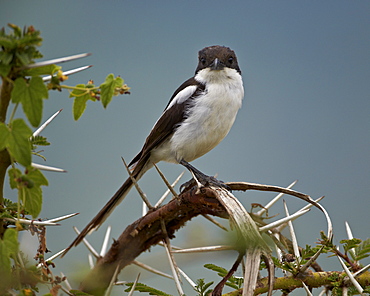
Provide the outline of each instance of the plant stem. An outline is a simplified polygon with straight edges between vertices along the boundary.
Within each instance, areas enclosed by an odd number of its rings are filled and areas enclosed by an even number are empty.
[[[75,90],[79,90],[88,92],[90,91],[99,89],[99,87],[93,87],[89,88],[83,87],[79,87],[64,85],[60,85],[61,88]]]
[[[2,83],[0,95],[0,122],[5,123],[7,111],[9,104],[13,87],[13,83],[7,79],[2,79]],[[4,150],[0,151],[0,211],[2,211],[4,202],[4,183],[7,169],[11,163],[10,157],[8,152],[5,148]],[[5,230],[3,226],[3,222],[1,219],[0,224],[0,238],[2,238]]]
[[[0,95],[0,122],[1,122],[5,123],[6,117],[7,112],[9,103],[10,102],[11,94],[13,88],[13,84],[11,80],[4,78],[2,79],[2,83]]]
[[[9,125],[11,126],[11,124],[15,115],[16,111],[18,107],[19,103],[16,103],[11,114],[9,121]]]

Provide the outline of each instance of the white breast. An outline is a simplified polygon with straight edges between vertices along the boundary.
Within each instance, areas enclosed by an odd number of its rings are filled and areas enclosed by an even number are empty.
[[[223,140],[230,130],[235,120],[236,115],[241,106],[244,93],[243,85],[241,75],[233,69],[226,68],[218,72],[207,69],[201,70],[195,77],[196,80],[205,84],[206,86],[205,92],[195,99],[193,108],[191,108],[187,118],[177,129],[169,142],[163,147],[166,151],[167,159],[162,160],[173,162],[177,162],[183,159],[189,162],[203,155],[211,150]],[[170,160],[167,155],[171,155]]]

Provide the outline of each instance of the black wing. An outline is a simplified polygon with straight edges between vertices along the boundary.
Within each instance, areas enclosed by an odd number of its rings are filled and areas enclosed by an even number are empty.
[[[161,116],[154,126],[146,140],[142,149],[134,158],[130,163],[129,166],[133,165],[141,159],[148,159],[152,150],[153,149],[163,143],[175,130],[179,123],[180,123],[185,119],[186,115],[186,106],[193,100],[201,93],[205,91],[205,86],[197,81],[192,77],[186,81],[175,91]],[[181,98],[181,101],[174,103],[169,109],[169,107],[179,92],[191,86],[196,86],[195,91],[189,94],[188,98]]]

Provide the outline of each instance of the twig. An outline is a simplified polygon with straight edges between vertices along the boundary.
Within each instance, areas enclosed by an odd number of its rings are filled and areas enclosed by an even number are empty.
[[[154,162],[154,166],[162,179],[166,185],[167,187],[176,199],[177,197],[178,199],[178,195],[174,189],[168,181],[164,175],[155,163]]]
[[[151,267],[150,266],[138,261],[134,260],[132,263],[148,271],[161,276],[171,279],[174,277],[168,274]]]
[[[121,158],[128,173],[134,185],[140,196],[145,203],[149,209],[152,209],[153,207],[150,203],[145,194],[141,189],[138,184],[136,180],[133,176],[130,169],[129,168],[127,164],[123,158],[123,157]]]

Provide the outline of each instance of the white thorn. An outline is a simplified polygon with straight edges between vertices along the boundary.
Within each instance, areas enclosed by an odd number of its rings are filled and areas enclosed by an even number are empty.
[[[93,257],[90,252],[88,255],[88,262],[91,270],[92,269],[93,269],[95,265],[93,258]]]
[[[303,286],[308,296],[313,296],[313,295],[305,283],[302,281]]]
[[[91,245],[87,240],[85,237],[83,240],[83,242],[87,248],[95,258],[99,258],[100,257],[98,253]],[[73,227],[74,230],[79,236],[80,232],[76,227]]]
[[[195,290],[196,285],[186,273],[179,268],[178,269],[181,274],[188,282]]]
[[[234,250],[236,249],[231,246],[224,245],[221,245],[217,246],[210,246],[204,247],[190,248],[178,250],[172,250],[172,253],[176,253],[178,254],[185,253],[191,253],[208,252],[217,251],[230,250]]]
[[[52,115],[49,119],[45,121],[45,123],[40,126],[33,134],[33,137],[35,137],[40,134],[51,121],[58,115],[59,115],[59,113],[64,109],[61,109],[59,110]]]
[[[349,279],[354,286],[360,294],[363,292],[363,288],[361,286],[356,280],[347,267],[343,261],[338,255],[337,257],[341,264]]]
[[[132,263],[148,271],[164,277],[171,279],[174,277],[168,274],[153,268],[150,266],[138,261],[134,260]]]
[[[111,226],[108,226],[107,229],[103,243],[102,248],[100,254],[101,257],[103,257],[106,253],[108,247],[109,241],[111,230]]]
[[[31,166],[37,169],[46,171],[61,172],[67,172],[66,170],[59,168],[48,166],[38,164],[34,163],[31,163]]]
[[[60,224],[48,222],[47,221],[29,220],[25,219],[5,218],[1,218],[4,220],[13,222],[17,222],[28,225],[32,225],[49,226],[59,226]]]
[[[60,256],[65,250],[66,249],[64,249],[60,251],[54,255],[44,260],[47,261],[51,261]],[[37,265],[37,268],[39,268],[43,265],[41,263]]]
[[[31,64],[25,66],[24,69],[28,69],[35,68],[48,65],[62,63],[78,59],[86,57],[92,54],[88,53],[84,53],[82,54],[78,54],[70,56],[53,59]]]
[[[284,196],[284,193],[279,193],[276,197],[271,200],[267,205],[256,213],[256,215],[260,216],[268,210],[273,205],[283,196]],[[291,189],[298,181],[299,180],[296,180],[293,182],[288,186],[287,185],[287,189]]]
[[[65,220],[74,216],[78,215],[80,213],[74,213],[70,214],[59,217],[47,220],[48,221],[44,221],[47,222],[53,223],[58,222],[64,220]]]
[[[273,222],[264,226],[259,228],[260,233],[261,232],[264,232],[272,229],[276,227],[289,221],[295,220],[297,218],[301,216],[310,211],[309,209],[305,209],[307,210],[302,210],[298,211],[294,214],[288,216]]]
[[[136,278],[128,295],[128,296],[132,296],[135,290],[135,289],[140,277],[140,273],[139,273]]]
[[[111,293],[112,291],[112,287],[113,289],[114,284],[116,281],[119,270],[120,265],[118,264],[112,277],[109,285],[107,289],[104,294],[104,296],[109,296],[113,293]]]
[[[297,263],[300,259],[299,249],[297,240],[294,229],[293,225],[291,221],[290,222],[289,220],[288,225],[290,232],[292,242],[293,246],[294,254],[296,258]],[[285,201],[284,202],[284,207],[286,215],[289,216],[289,213],[288,208]]]

